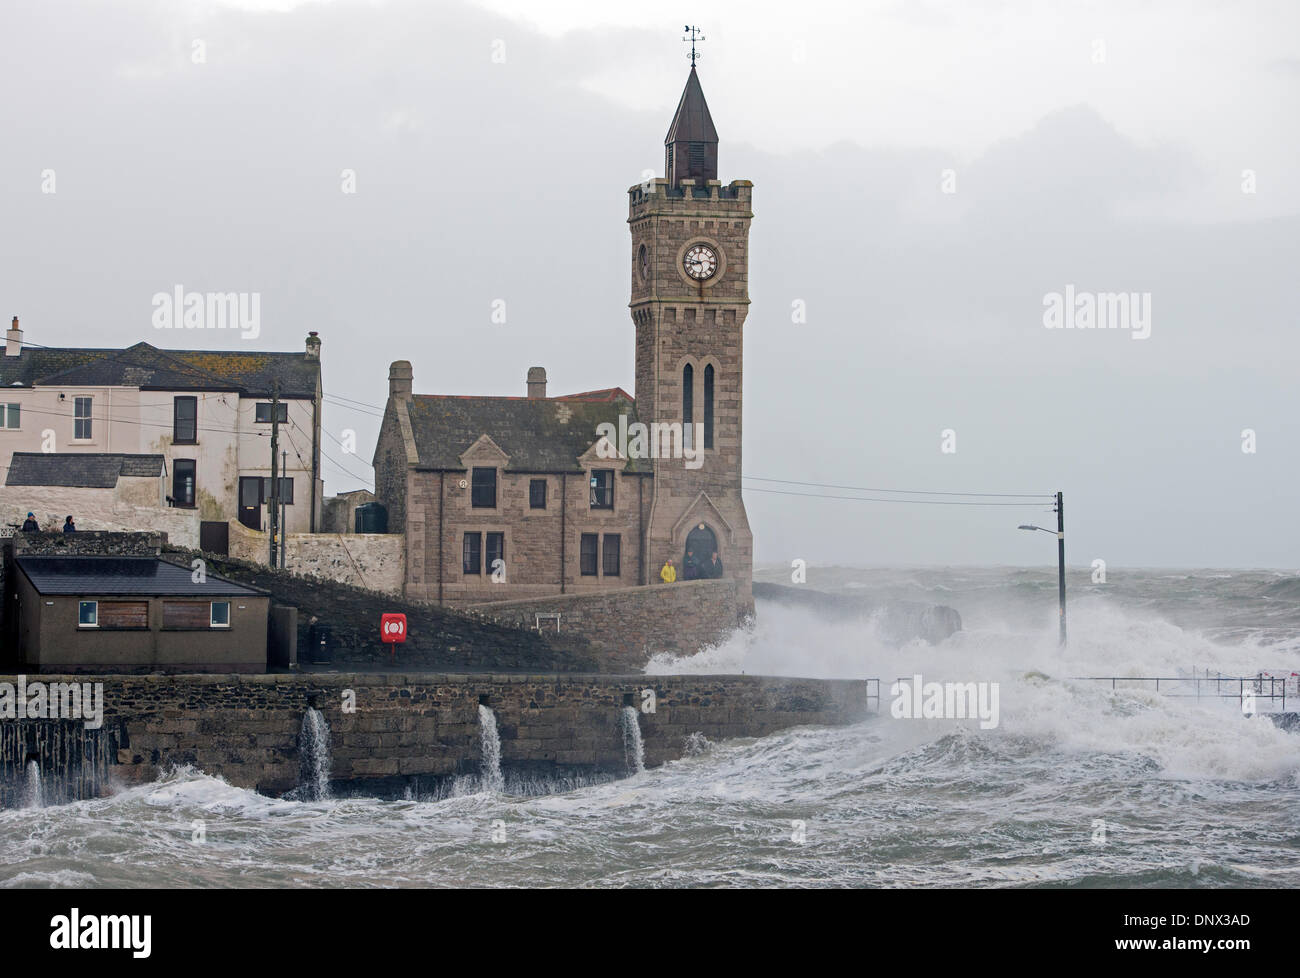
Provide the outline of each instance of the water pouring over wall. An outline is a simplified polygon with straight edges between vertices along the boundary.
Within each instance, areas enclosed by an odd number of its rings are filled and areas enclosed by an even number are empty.
[[[21,805],[25,809],[43,808],[43,796],[40,767],[37,760],[32,759],[27,762]]]
[[[501,746],[499,732],[495,715],[491,708],[484,703],[479,703],[479,714],[481,745],[481,781],[483,790],[499,793],[504,792],[504,778],[501,768]]]
[[[328,800],[330,796],[330,779],[332,766],[330,729],[322,713],[314,707],[309,707],[303,716],[299,739],[299,796],[302,800],[313,801]]]
[[[634,773],[641,773],[645,771],[644,756],[644,746],[640,729],[638,712],[634,706],[624,706],[620,720],[623,736],[625,757],[629,770]]]

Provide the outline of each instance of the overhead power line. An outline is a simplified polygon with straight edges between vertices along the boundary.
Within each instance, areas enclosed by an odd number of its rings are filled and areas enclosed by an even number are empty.
[[[911,504],[950,505],[965,506],[1008,506],[1024,508],[1042,504],[1043,500],[1028,500],[1021,502],[1014,502],[903,498],[890,498],[823,494],[771,489],[765,489],[754,487],[745,487],[744,491],[814,498]]]
[[[20,408],[20,414],[32,414],[114,424],[132,425],[163,429],[172,428],[174,423],[162,421],[141,421],[118,417],[95,416],[79,419],[73,414],[44,410],[23,404]],[[196,426],[196,430],[227,434],[246,436],[267,437],[269,433],[253,431],[240,431],[234,428]],[[0,407],[4,403],[0,401]]]
[[[765,478],[745,475],[744,480],[829,489],[849,490],[854,491],[912,495],[1003,498],[1024,498],[1028,499],[1055,498],[1055,493],[1043,492],[1011,493],[1005,492],[972,492],[896,489],[802,482],[793,480]]]

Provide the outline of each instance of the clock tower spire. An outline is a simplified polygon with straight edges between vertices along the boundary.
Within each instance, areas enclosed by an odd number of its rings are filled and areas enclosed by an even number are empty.
[[[652,577],[668,557],[677,562],[679,580],[690,578],[690,564],[697,564],[700,577],[718,576],[735,581],[740,611],[752,610],[752,540],[741,492],[741,454],[743,326],[748,310],[748,241],[752,210],[752,182],[737,179],[724,186],[718,178],[718,138],[696,69],[692,66],[665,141],[665,175],[629,188],[629,217],[632,251],[631,313],[636,329],[636,401],[638,420],[670,433],[653,444],[653,496],[644,533]],[[671,450],[671,431],[681,431],[678,451]]]
[[[692,178],[702,185],[706,180],[716,180],[718,175],[718,138],[696,70],[693,65],[665,140],[665,174],[671,186],[676,187],[682,178]]]

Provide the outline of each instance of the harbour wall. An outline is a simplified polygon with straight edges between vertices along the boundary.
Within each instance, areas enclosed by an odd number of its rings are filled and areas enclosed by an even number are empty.
[[[732,676],[498,675],[328,673],[297,675],[96,676],[93,681],[103,683],[103,728],[92,733],[95,744],[113,744],[114,751],[97,751],[107,768],[77,777],[100,791],[113,784],[147,782],[171,766],[190,765],[239,786],[278,796],[300,784],[300,733],[304,714],[313,707],[321,711],[331,729],[331,780],[396,779],[476,772],[480,762],[480,703],[492,708],[499,728],[502,764],[624,773],[627,763],[621,719],[627,705],[636,709],[648,767],[685,755],[696,733],[710,740],[760,736],[798,725],[843,725],[866,718],[868,705],[865,681]],[[18,725],[1,744],[0,777],[7,783],[20,776],[22,764],[34,754],[44,769],[55,762],[41,753],[53,737],[35,731],[52,723],[65,727],[60,744],[76,736],[77,720],[0,720],[0,726]],[[25,683],[86,682],[91,676],[28,676]],[[18,683],[16,676],[0,676],[0,682]]]

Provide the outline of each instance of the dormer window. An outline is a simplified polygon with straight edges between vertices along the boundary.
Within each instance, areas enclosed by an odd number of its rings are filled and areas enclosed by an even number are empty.
[[[590,508],[612,510],[614,506],[614,470],[593,470],[590,479]]]
[[[479,467],[474,467],[471,474],[471,508],[495,508],[497,504],[497,468]]]

